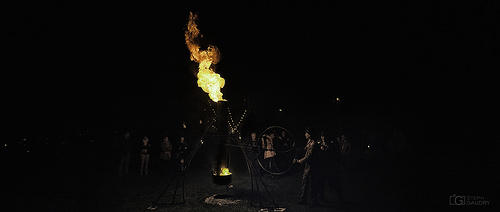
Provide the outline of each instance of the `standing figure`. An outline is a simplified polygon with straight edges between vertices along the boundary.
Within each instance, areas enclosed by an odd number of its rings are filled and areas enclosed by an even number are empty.
[[[282,131],[281,134],[281,136],[279,136],[280,144],[282,147],[282,148],[286,149],[290,148],[292,144],[291,145],[291,140],[288,135],[287,137],[286,131]]]
[[[342,204],[344,200],[343,195],[343,191],[342,186],[340,182],[340,171],[339,167],[340,161],[340,146],[338,142],[334,140],[330,140],[327,151],[326,163],[328,167],[326,170],[326,183],[328,184],[329,192],[333,192],[334,189],[337,193],[337,197],[339,201],[339,204]]]
[[[120,155],[120,159],[118,169],[118,175],[120,176],[123,174],[127,175],[130,162],[130,155],[132,144],[132,142],[130,138],[130,134],[129,132],[125,132],[122,138],[117,141],[117,146],[118,154]]]
[[[147,136],[144,136],[141,143],[140,156],[140,175],[144,175],[143,174],[147,176],[148,175],[148,171],[150,154],[150,148],[151,146],[149,140]]]
[[[160,155],[161,165],[162,166],[160,170],[163,172],[164,170],[165,172],[167,171],[170,164],[169,164],[171,160],[172,156],[172,152],[173,148],[172,144],[169,140],[169,138],[166,134],[162,141],[161,146],[161,151]]]
[[[269,135],[263,135],[262,148],[265,149],[264,156],[264,162],[265,160],[268,167],[268,170],[271,171],[272,167],[272,165],[271,167],[273,157],[277,154],[276,153],[274,149],[274,142],[273,144],[274,134],[272,133]]]
[[[317,173],[318,186],[319,190],[319,199],[324,202],[326,202],[325,195],[325,189],[328,176],[328,172],[331,171],[332,167],[331,167],[329,162],[328,153],[329,147],[325,137],[326,137],[324,132],[321,132],[319,141],[317,142],[317,146],[318,144],[320,148],[319,155],[319,161],[318,165],[320,170],[323,170]]]
[[[313,202],[311,206],[312,207],[318,204],[318,182],[317,176],[320,171],[318,168],[319,146],[312,138],[314,134],[311,128],[307,128],[305,133],[305,137],[307,141],[307,144],[305,148],[305,156],[300,159],[294,159],[293,163],[305,164],[304,169],[304,173],[303,173],[301,190],[299,196],[299,200],[298,204],[307,204],[307,193],[310,187],[311,191],[311,198]]]
[[[180,141],[180,143],[177,149],[177,155],[176,157],[179,163],[181,171],[185,169],[185,158],[187,155],[188,146],[185,140],[185,137],[183,136],[181,136]]]
[[[349,162],[351,147],[350,143],[347,136],[343,135],[342,135],[339,142],[340,146],[340,151],[341,169],[343,172],[347,172],[349,169]]]
[[[257,136],[255,132],[252,132],[251,135],[250,140],[248,144],[249,148],[250,148],[250,152],[252,153],[252,159],[257,158],[253,156],[257,155],[259,149],[259,142],[257,138]]]

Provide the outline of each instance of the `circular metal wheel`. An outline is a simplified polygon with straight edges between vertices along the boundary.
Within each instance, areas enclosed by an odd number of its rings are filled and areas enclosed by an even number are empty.
[[[258,138],[260,143],[260,147],[262,151],[259,151],[256,158],[261,168],[266,172],[274,176],[282,175],[289,171],[293,165],[293,160],[295,157],[295,140],[293,136],[289,131],[284,128],[280,126],[270,126],[260,134]],[[273,133],[275,134],[270,145],[265,139]]]

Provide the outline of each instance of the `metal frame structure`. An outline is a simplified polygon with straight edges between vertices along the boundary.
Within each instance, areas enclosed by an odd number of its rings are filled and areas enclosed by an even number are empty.
[[[252,147],[241,144],[241,138],[239,137],[229,135],[227,143],[223,144],[225,146],[234,147],[238,147],[241,149],[246,161],[247,168],[250,175],[251,185],[251,192],[252,194],[250,204],[253,207],[276,209],[280,208],[278,203],[274,199],[269,190],[267,185],[263,182],[261,171],[262,170],[274,176],[285,174],[293,167],[293,162],[285,171],[273,172],[265,168],[264,167],[259,159],[259,157],[255,154],[250,158],[246,150],[251,148],[255,152],[261,152],[262,150],[259,144],[257,147]],[[181,168],[166,186],[157,198],[148,209],[155,210],[159,206],[165,206],[177,204],[185,204],[185,172],[190,165],[191,161],[203,143],[203,139],[208,130],[217,121],[213,120],[207,127],[193,150],[188,155],[184,164],[181,164]],[[160,202],[160,200],[167,191],[175,182],[175,186],[171,202],[168,203]],[[278,126],[271,126],[262,132],[259,137],[260,137],[268,130],[276,128],[283,130],[290,135],[293,141],[293,145],[289,149],[283,152],[288,152],[295,148],[295,140],[292,135],[285,128]],[[272,206],[267,206],[263,204],[263,197],[260,187],[264,188],[265,192],[272,202]],[[180,202],[176,202],[176,198],[179,185],[181,185],[182,201]],[[255,206],[254,202],[255,198],[258,198],[259,204]],[[236,144],[229,143],[232,139]],[[231,160],[228,157],[228,166]],[[281,151],[276,150],[277,154]]]

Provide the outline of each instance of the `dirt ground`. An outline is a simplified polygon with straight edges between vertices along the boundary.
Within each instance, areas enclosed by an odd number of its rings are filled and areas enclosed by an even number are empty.
[[[291,211],[399,211],[398,188],[403,181],[402,172],[396,171],[398,164],[386,161],[373,155],[366,155],[354,161],[350,170],[341,174],[341,183],[344,189],[345,203],[340,207],[335,191],[325,193],[327,201],[313,208],[296,204],[301,181],[303,165],[295,165],[288,173],[275,178],[265,174],[262,179],[270,193],[264,192],[263,185],[259,183],[262,202],[261,208],[256,189],[254,194],[253,207],[250,203],[252,196],[251,181],[244,158],[239,148],[233,151],[231,162],[232,188],[228,189],[224,186],[215,185],[211,176],[211,152],[209,148],[201,147],[193,159],[190,167],[186,170],[184,180],[185,204],[177,204],[157,207],[156,211],[258,211],[263,208],[276,206]],[[71,159],[66,154],[53,157],[43,157],[43,153],[34,153],[25,158],[22,166],[6,166],[16,174],[6,181],[6,189],[9,193],[8,203],[13,207],[25,211],[40,210],[47,211],[148,211],[148,207],[158,198],[167,185],[177,175],[172,171],[165,173],[159,172],[158,163],[152,160],[151,173],[147,176],[142,176],[138,173],[136,157],[132,157],[129,175],[118,176],[115,171],[116,160],[101,154],[90,147],[83,158]],[[205,199],[215,194],[228,194],[239,202],[238,204],[218,206],[206,204]],[[172,185],[162,196],[159,203],[167,203],[171,201],[175,189]],[[182,202],[181,186],[178,186],[175,202]],[[274,198],[275,204],[270,200]]]
[[[437,167],[426,167],[424,163],[403,155],[379,152],[354,152],[349,170],[340,173],[340,183],[344,190],[345,203],[340,204],[336,192],[327,190],[326,201],[313,208],[306,205],[298,205],[297,201],[303,169],[303,165],[295,165],[285,174],[274,178],[268,175],[263,175],[262,180],[269,191],[269,196],[260,183],[260,192],[262,199],[262,208],[255,188],[252,206],[252,196],[251,181],[243,155],[238,147],[231,152],[232,188],[215,185],[212,178],[213,151],[208,144],[204,144],[195,155],[190,166],[186,171],[184,184],[185,204],[176,204],[157,207],[155,211],[259,211],[264,208],[276,206],[291,211],[417,211],[430,208],[449,210],[448,198],[451,192],[457,191],[454,182],[450,182],[450,186],[434,181],[441,179],[431,173],[445,173]],[[64,151],[34,150],[28,153],[16,152],[2,155],[2,186],[3,206],[11,211],[149,211],[148,209],[175,176],[174,171],[160,172],[160,167],[157,159],[152,157],[150,175],[144,176],[139,175],[137,155],[131,158],[130,173],[120,177],[116,173],[117,158],[106,152],[106,149],[93,145],[77,146],[78,151],[72,151],[72,147],[63,147]],[[227,194],[235,200],[239,200],[237,204],[223,206],[206,204],[205,199],[215,194]],[[175,190],[172,185],[162,196],[159,203],[167,203],[171,201]],[[175,202],[181,202],[182,190],[180,185],[177,190]],[[469,188],[479,188],[484,193],[484,187],[480,180]],[[481,209],[492,209],[493,207],[481,207]]]

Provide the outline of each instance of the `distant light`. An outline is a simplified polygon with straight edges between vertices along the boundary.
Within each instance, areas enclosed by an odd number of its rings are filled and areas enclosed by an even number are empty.
[[[28,139],[25,138],[23,139],[22,140],[22,141],[26,141]]]
[[[27,150],[27,154],[28,153],[31,151]]]
[[[337,96],[336,101],[340,101],[340,100]]]
[[[370,148],[369,144],[367,147]]]
[[[280,108],[279,111],[280,112],[284,111]]]
[[[9,145],[5,144],[3,145],[6,147]]]

